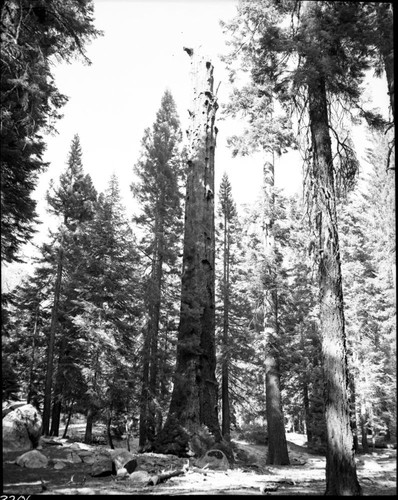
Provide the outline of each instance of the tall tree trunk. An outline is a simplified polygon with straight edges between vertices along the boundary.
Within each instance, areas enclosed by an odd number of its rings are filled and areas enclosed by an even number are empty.
[[[143,451],[148,441],[148,430],[147,426],[148,418],[149,384],[149,376],[150,354],[150,349],[151,341],[150,334],[151,330],[149,324],[151,320],[149,319],[148,327],[144,334],[143,359],[143,369],[140,402],[140,411],[139,434],[139,447],[141,451]]]
[[[229,241],[230,237],[229,232],[229,224],[226,211],[224,214],[224,231],[223,280],[223,331],[222,344],[223,348],[222,369],[222,385],[221,389],[222,411],[222,435],[228,442],[230,439],[231,416],[230,413],[229,388],[229,364],[230,362],[229,347],[229,279],[230,256]]]
[[[151,345],[150,369],[149,380],[149,385],[151,397],[156,398],[158,393],[158,343],[161,303],[161,291],[163,271],[164,245],[164,225],[162,213],[165,204],[164,193],[162,193],[159,200],[159,204],[157,208],[158,213],[156,217],[155,230],[155,252],[153,260],[152,274],[153,292],[152,318]]]
[[[326,495],[361,495],[361,488],[357,478],[353,447],[347,389],[348,380],[347,371],[347,356],[343,304],[342,283],[334,185],[333,162],[329,129],[325,80],[320,74],[310,80],[308,85],[309,115],[313,155],[313,175],[317,188],[317,207],[316,226],[318,233],[320,312],[323,363],[325,382],[325,412],[327,432],[326,478]]]
[[[305,369],[303,369],[302,378],[302,391],[304,412],[305,430],[307,437],[308,446],[310,446],[312,442],[313,436],[313,432],[312,427],[313,423],[313,419],[311,415],[309,396],[308,387],[308,377]],[[302,330],[300,330],[300,349],[305,353],[305,346],[304,335]]]
[[[37,323],[38,325],[38,319],[39,307],[37,306],[35,314],[35,319],[33,335],[32,343],[31,364],[30,362],[29,379],[28,387],[27,402],[28,404],[31,403],[37,393],[34,387],[34,380],[33,382],[34,376],[35,359],[36,351],[36,343],[38,332]]]
[[[264,330],[266,351],[265,356],[266,411],[267,419],[268,445],[267,464],[286,465],[290,464],[288,453],[281,396],[280,385],[279,346],[275,344],[279,343],[278,320],[278,303],[275,262],[274,254],[275,250],[275,243],[273,227],[274,223],[275,198],[274,193],[274,163],[266,161],[264,165],[263,172],[263,201],[264,205],[263,222],[264,253],[265,263],[266,283],[264,287]]]
[[[53,403],[51,423],[50,434],[52,436],[58,436],[62,409],[62,405],[64,386],[64,382],[62,373],[65,362],[65,354],[68,340],[66,335],[62,335],[62,336],[59,348],[58,363],[56,368],[56,372],[54,388],[53,393]]]
[[[218,401],[215,371],[216,364],[215,341],[215,268],[214,193],[214,154],[216,142],[215,115],[218,106],[213,91],[213,65],[206,59],[197,55],[192,49],[185,49],[191,57],[191,61],[194,91],[194,108],[191,113],[190,144],[188,155],[188,169],[185,214],[185,224],[180,319],[178,335],[176,368],[173,391],[167,420],[158,441],[164,445],[168,443],[175,454],[186,454],[193,436],[204,423],[217,441],[221,440],[217,406]]]
[[[58,436],[59,434],[60,419],[61,415],[62,406],[61,399],[58,397],[54,399],[52,411],[51,427],[50,431],[50,435],[53,436]]]
[[[43,422],[42,434],[47,436],[49,433],[50,423],[51,403],[52,393],[53,373],[54,355],[55,339],[58,320],[58,309],[61,285],[62,278],[63,258],[63,240],[61,239],[58,255],[58,259],[57,270],[51,319],[49,344],[48,349],[45,388],[44,395],[43,418],[42,422]]]
[[[164,246],[163,241],[164,224],[161,212],[164,208],[164,196],[161,196],[158,202],[155,220],[154,235],[154,249],[152,259],[152,265],[149,295],[149,315],[147,335],[144,342],[143,369],[140,414],[140,422],[139,445],[141,450],[148,449],[152,446],[156,435],[156,428],[155,421],[152,417],[150,409],[152,403],[156,398],[158,391],[158,373],[159,369],[158,352],[159,326],[160,320],[162,275]]]
[[[161,401],[165,400],[169,394],[168,387],[167,382],[168,384],[168,379],[166,370],[167,364],[167,360],[169,359],[168,348],[168,328],[169,330],[168,318],[166,318],[164,333],[164,345],[162,355],[162,359],[160,381],[160,397]]]

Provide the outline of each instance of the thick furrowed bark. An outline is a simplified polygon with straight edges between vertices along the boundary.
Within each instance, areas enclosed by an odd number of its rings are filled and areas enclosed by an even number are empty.
[[[341,271],[335,199],[331,144],[329,133],[325,81],[320,77],[309,84],[309,111],[314,159],[314,175],[318,187],[317,194],[317,219],[319,264],[320,311],[323,363],[325,379],[325,411],[327,436],[326,495],[361,495],[361,489],[357,478],[353,447],[353,438],[351,428],[348,396],[347,353],[346,348]]]
[[[195,54],[192,49],[185,49],[191,58],[194,95],[189,135],[188,168],[185,214],[185,225],[180,320],[178,338],[176,371],[173,391],[168,418],[159,440],[163,445],[169,442],[172,452],[183,454],[187,451],[189,439],[204,424],[218,442],[221,438],[217,409],[217,384],[215,376],[215,297],[214,293],[215,281],[214,188],[214,156],[216,141],[216,131],[214,124],[217,103],[213,91],[213,66],[209,61]],[[176,432],[172,429],[177,423],[180,428]]]
[[[264,253],[268,284],[268,288],[264,288],[264,332],[266,349],[265,364],[266,407],[268,436],[268,445],[267,464],[286,465],[290,464],[286,439],[280,387],[279,352],[274,343],[279,336],[278,327],[278,305],[276,283],[275,255],[274,220],[273,216],[275,203],[274,186],[274,162],[265,162],[263,170],[263,189],[264,203],[263,226],[263,237]]]

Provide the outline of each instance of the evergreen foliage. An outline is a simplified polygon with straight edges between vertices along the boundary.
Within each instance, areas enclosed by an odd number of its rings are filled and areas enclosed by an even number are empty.
[[[345,190],[353,186],[358,164],[349,140],[341,140],[335,131],[339,161],[334,162],[330,134],[334,102],[344,109],[360,109],[361,84],[370,65],[368,47],[363,45],[361,31],[368,12],[357,5],[341,2],[286,2],[244,1],[239,4],[237,17],[225,27],[231,38],[232,50],[226,59],[230,67],[231,80],[236,76],[232,68],[239,51],[243,68],[249,70],[255,95],[274,94],[285,109],[296,109],[299,129],[304,126],[308,133],[304,151],[306,174],[306,194],[317,253],[323,360],[325,379],[325,407],[327,430],[327,494],[360,494],[361,490],[357,478],[351,443],[352,437],[348,429],[347,377],[344,315],[343,311],[339,243],[336,215],[336,200],[340,183]],[[278,367],[278,361],[275,357],[272,366]],[[272,239],[272,222],[268,230]],[[336,426],[336,415],[340,423]],[[366,112],[366,118],[373,113]],[[267,410],[273,412],[271,405]]]
[[[148,312],[146,325],[143,330],[143,365],[140,428],[140,448],[150,447],[158,432],[159,422],[169,400],[170,364],[168,359],[173,349],[177,319],[177,311],[173,304],[178,300],[180,259],[182,238],[182,186],[184,178],[183,155],[181,144],[182,136],[176,106],[170,91],[166,90],[164,94],[152,128],[145,130],[141,145],[141,156],[134,169],[137,180],[131,187],[134,196],[140,204],[140,213],[135,217],[135,221],[142,234],[139,245],[145,267],[143,283],[145,288],[145,306]]]
[[[245,241],[243,237],[243,229],[232,194],[232,189],[227,174],[223,173],[218,196],[218,206],[216,222],[217,242],[216,260],[217,278],[216,327],[218,351],[218,377],[221,390],[222,432],[224,439],[230,439],[231,429],[236,427],[250,399],[248,392],[250,386],[247,382],[249,374],[253,367],[250,361],[255,355],[254,349],[250,342],[254,333],[250,330],[251,306],[247,292],[247,269],[245,269]]]
[[[30,197],[37,184],[38,176],[48,165],[42,160],[45,147],[44,132],[53,131],[56,120],[60,118],[60,108],[65,104],[67,97],[60,93],[56,86],[51,69],[52,60],[68,61],[80,55],[86,62],[90,62],[85,54],[85,45],[101,33],[93,26],[93,5],[91,1],[65,0],[57,0],[50,2],[40,0],[33,3],[27,0],[4,0],[1,7],[2,46],[1,57],[2,66],[1,83],[1,198],[2,230],[1,249],[3,258],[8,262],[18,261],[18,251],[23,244],[33,236],[33,223],[38,219],[35,210],[36,202]]]
[[[74,366],[73,359],[80,352],[72,349],[72,338],[78,335],[74,328],[69,324],[71,312],[75,310],[76,290],[76,281],[78,282],[84,268],[82,256],[85,240],[87,236],[87,226],[93,217],[97,194],[89,175],[84,175],[82,161],[82,154],[79,136],[75,135],[72,141],[65,172],[60,176],[58,188],[51,182],[47,197],[49,211],[61,218],[61,223],[55,236],[56,266],[56,273],[54,283],[54,293],[47,360],[47,369],[43,416],[43,431],[46,435],[50,432],[57,434],[61,402],[60,395],[64,390],[65,374],[62,366]],[[59,338],[57,379],[55,383],[56,400],[58,406],[57,417],[52,419],[55,428],[49,430],[51,391],[52,393],[55,346],[57,333]],[[60,336],[60,332],[65,329],[69,330],[69,335],[65,332]],[[71,381],[75,377],[67,377]],[[54,249],[49,248],[50,253]]]
[[[385,169],[384,160],[388,146],[386,137],[380,133],[373,133],[373,148],[368,153],[368,170],[357,191],[351,194],[341,208],[340,223],[342,235],[342,267],[345,279],[345,307],[347,323],[347,340],[349,347],[349,362],[354,381],[352,389],[353,411],[358,429],[358,439],[364,451],[368,451],[368,437],[374,442],[380,431],[389,439],[396,434],[395,422],[396,408],[396,376],[395,358],[396,354],[395,336],[396,326],[395,281],[395,195],[390,172]]]
[[[230,37],[231,53],[225,57],[235,89],[223,109],[226,116],[243,119],[243,130],[228,139],[233,157],[260,151],[264,158],[264,182],[258,197],[242,208],[235,204],[233,187],[225,171],[219,187],[214,225],[214,164],[216,99],[212,92],[212,64],[206,63],[203,78],[211,87],[195,95],[189,149],[184,151],[175,102],[169,90],[164,93],[153,126],[145,130],[131,188],[139,209],[131,221],[125,210],[116,173],[111,176],[104,193],[97,193],[90,176],[85,174],[79,135],[73,137],[64,171],[47,192],[48,212],[57,218],[58,227],[42,245],[32,270],[14,290],[2,296],[2,401],[25,399],[43,412],[44,434],[58,435],[63,421],[65,438],[73,414],[86,416],[85,442],[92,443],[95,423],[106,423],[111,448],[114,427],[125,428],[126,419],[140,417],[139,450],[199,456],[213,446],[231,453],[231,442],[236,438],[268,446],[269,460],[286,448],[269,416],[277,408],[283,430],[306,434],[310,450],[327,455],[327,493],[356,495],[362,492],[356,478],[354,453],[368,452],[372,446],[396,444],[396,220],[392,134],[378,114],[363,105],[361,83],[369,69],[386,76],[394,119],[392,56],[391,2],[307,2],[242,0],[237,18],[223,25]],[[84,44],[99,33],[93,27],[91,1],[45,1],[7,0],[2,3],[5,75],[2,79],[2,144],[5,154],[2,172],[4,215],[4,257],[7,262],[15,261],[20,246],[31,234],[35,206],[29,197],[43,164],[44,141],[40,135],[47,122],[51,128],[65,99],[56,88],[49,69],[50,56],[68,60],[76,53],[84,57]],[[274,183],[274,159],[295,147],[301,150],[305,166],[304,198],[286,196]],[[365,159],[356,157],[352,129],[365,117],[370,140]],[[273,376],[273,410],[267,397],[270,370]],[[182,202],[185,190],[185,242]]]

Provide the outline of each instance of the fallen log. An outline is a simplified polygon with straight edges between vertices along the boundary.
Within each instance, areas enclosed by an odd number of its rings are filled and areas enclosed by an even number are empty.
[[[184,468],[180,470],[179,470],[162,473],[152,476],[149,480],[147,484],[148,486],[160,484],[173,477],[183,475],[188,471]]]

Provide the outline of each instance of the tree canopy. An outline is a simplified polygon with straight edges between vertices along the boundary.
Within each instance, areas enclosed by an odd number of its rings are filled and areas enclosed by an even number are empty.
[[[43,160],[43,154],[46,148],[44,133],[55,132],[55,125],[60,116],[60,110],[67,100],[67,96],[63,95],[58,89],[52,73],[52,64],[56,61],[69,61],[78,57],[89,63],[85,50],[87,43],[100,34],[93,22],[93,1],[67,0],[56,0],[49,2],[41,0],[32,3],[27,0],[4,0],[1,7],[2,46],[1,57],[2,66],[1,79],[1,196],[2,230],[1,248],[3,257],[8,263],[18,259],[18,251],[25,242],[33,236],[33,224],[37,219],[36,202],[31,198],[39,176],[48,166]]]

